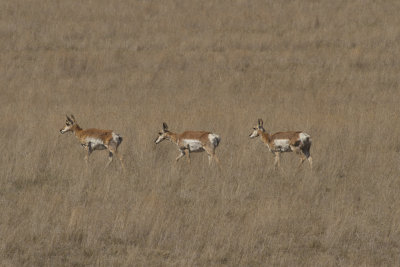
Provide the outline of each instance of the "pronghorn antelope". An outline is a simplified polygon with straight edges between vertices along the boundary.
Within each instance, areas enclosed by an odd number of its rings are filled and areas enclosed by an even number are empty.
[[[186,131],[180,134],[174,133],[169,131],[166,122],[163,123],[163,128],[155,142],[157,144],[166,139],[176,144],[179,148],[180,154],[176,159],[176,162],[185,155],[187,150],[187,157],[190,164],[190,152],[200,152],[204,151],[208,154],[209,164],[211,164],[213,157],[218,164],[220,162],[215,154],[215,149],[219,144],[221,139],[219,135],[213,133],[202,131]]]
[[[111,130],[89,129],[83,130],[77,123],[73,115],[70,116],[66,115],[66,124],[60,131],[61,134],[72,131],[86,151],[85,160],[88,164],[88,159],[91,153],[95,150],[101,150],[108,149],[109,153],[109,160],[106,166],[107,168],[113,159],[113,155],[117,155],[121,163],[122,168],[125,169],[123,164],[122,157],[117,151],[118,147],[122,141],[122,137]]]
[[[263,123],[262,119],[258,119],[258,125],[253,128],[254,131],[250,134],[250,138],[254,138],[260,136],[262,140],[268,148],[275,156],[274,167],[280,167],[280,153],[287,152],[295,152],[301,156],[299,167],[301,166],[305,159],[308,159],[311,170],[312,168],[312,158],[310,154],[311,141],[311,137],[306,133],[301,131],[297,131],[279,132],[272,135],[266,133],[263,127]]]

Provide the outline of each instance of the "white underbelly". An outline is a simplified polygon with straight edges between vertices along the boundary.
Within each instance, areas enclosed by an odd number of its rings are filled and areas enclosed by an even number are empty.
[[[87,137],[86,142],[90,147],[93,150],[101,150],[106,149],[106,146],[105,146],[103,141],[100,139],[92,138],[88,138]]]
[[[287,139],[278,139],[274,140],[274,149],[275,151],[286,152],[291,151],[290,145],[289,144],[289,140]]]
[[[192,152],[197,152],[204,151],[202,143],[198,140],[188,139],[186,139],[182,141],[183,145],[187,148]]]

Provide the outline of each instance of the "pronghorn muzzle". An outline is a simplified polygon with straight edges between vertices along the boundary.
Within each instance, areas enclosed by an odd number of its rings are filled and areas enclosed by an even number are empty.
[[[258,136],[258,132],[259,131],[255,130],[250,134],[249,133],[249,138],[254,138]]]

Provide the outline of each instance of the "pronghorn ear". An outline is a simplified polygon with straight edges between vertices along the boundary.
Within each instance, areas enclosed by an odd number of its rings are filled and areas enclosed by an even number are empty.
[[[263,125],[263,120],[262,119],[258,119],[258,125],[262,127]]]
[[[66,116],[67,121],[71,122],[72,124],[72,122],[71,118],[67,115]]]
[[[163,129],[164,131],[168,131],[168,126],[164,121],[163,123]]]
[[[76,121],[74,116],[71,114],[72,121],[75,122]]]

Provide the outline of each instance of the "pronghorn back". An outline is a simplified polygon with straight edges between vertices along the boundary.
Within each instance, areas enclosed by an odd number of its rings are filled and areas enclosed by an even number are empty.
[[[197,139],[201,140],[207,138],[207,135],[211,133],[210,132],[202,131],[186,131],[181,134],[180,133],[180,138],[183,139]]]

